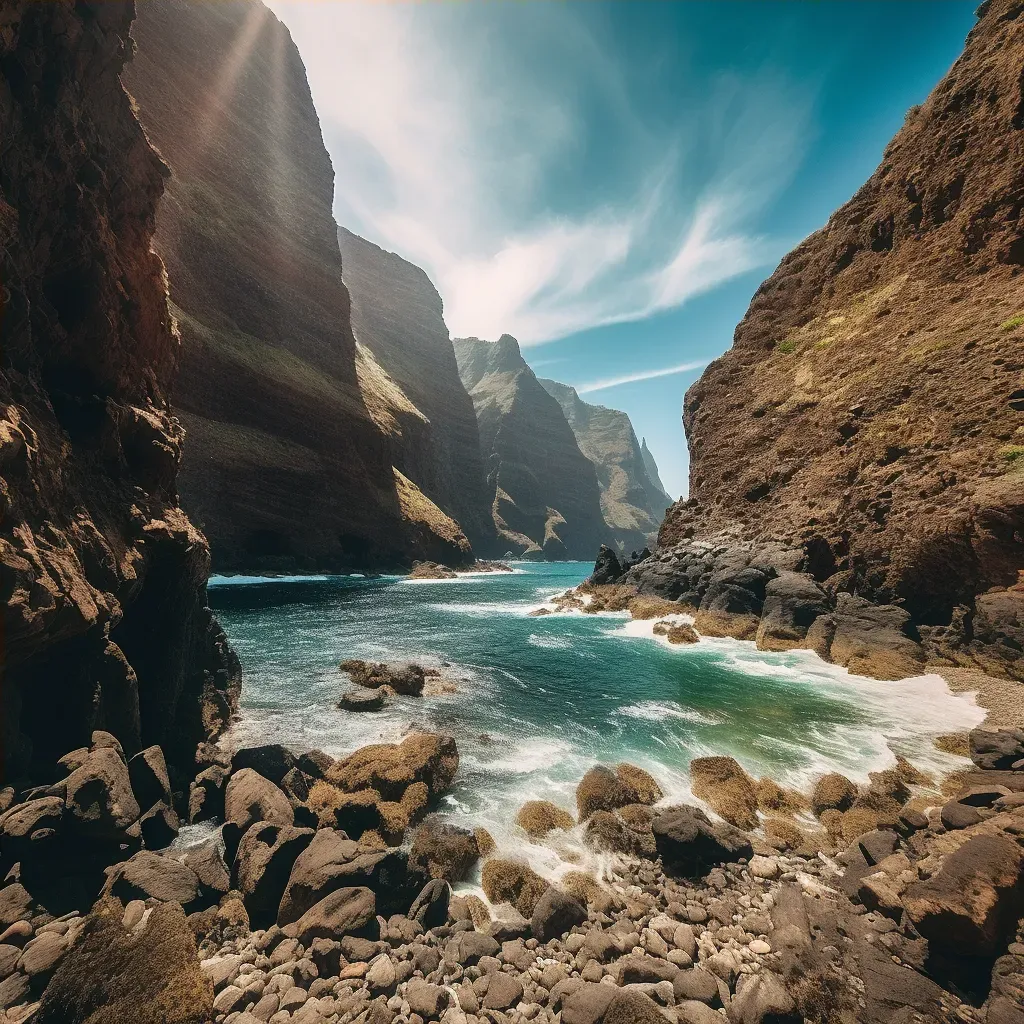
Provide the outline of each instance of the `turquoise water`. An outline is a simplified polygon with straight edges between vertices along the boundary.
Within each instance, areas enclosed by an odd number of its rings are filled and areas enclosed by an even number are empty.
[[[969,697],[952,695],[936,675],[889,684],[853,677],[805,652],[766,654],[747,642],[706,639],[695,645],[673,648],[650,634],[651,623],[633,622],[625,615],[565,613],[531,618],[529,611],[585,578],[591,567],[582,563],[520,563],[515,574],[487,574],[450,581],[363,580],[351,578],[213,579],[210,600],[241,659],[244,672],[241,719],[227,739],[230,745],[280,741],[298,751],[317,746],[336,756],[371,742],[396,740],[413,728],[444,730],[456,736],[461,756],[460,774],[444,810],[453,817],[489,827],[501,844],[524,844],[510,822],[523,800],[544,797],[572,808],[575,784],[593,763],[628,760],[650,770],[671,798],[689,798],[687,766],[691,757],[714,753],[733,754],[751,773],[805,788],[822,772],[836,769],[856,779],[893,762],[895,750],[929,770],[945,770],[960,762],[933,749],[934,735],[975,725],[983,715]],[[383,660],[409,659],[444,668],[456,692],[396,700],[385,712],[355,714],[336,709],[337,699],[349,686],[337,663],[350,657]],[[542,868],[553,870],[557,856],[539,847],[531,852]]]

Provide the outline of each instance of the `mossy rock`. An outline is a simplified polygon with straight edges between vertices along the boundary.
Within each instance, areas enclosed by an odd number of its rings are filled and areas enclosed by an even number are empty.
[[[526,918],[530,918],[540,898],[548,888],[549,883],[524,863],[496,858],[492,858],[484,863],[481,882],[483,890],[492,904],[509,903]]]
[[[758,796],[753,781],[734,758],[721,756],[692,759],[690,763],[691,785],[694,796],[704,801],[717,814],[732,825],[742,829],[752,829],[758,826]]]
[[[532,800],[525,803],[518,811],[515,821],[531,838],[540,838],[555,830],[571,830],[577,822],[569,812],[548,801],[542,800]]]

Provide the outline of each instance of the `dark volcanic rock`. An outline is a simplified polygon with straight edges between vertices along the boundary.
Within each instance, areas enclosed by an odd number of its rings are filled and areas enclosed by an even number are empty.
[[[979,728],[971,731],[969,735],[969,748],[972,761],[982,769],[997,770],[1009,769],[1018,761],[1024,759],[1024,730],[1012,729],[988,730]]]
[[[664,513],[672,502],[661,486],[653,456],[641,448],[628,415],[620,411],[583,402],[574,388],[549,379],[539,378],[541,386],[558,401],[582,452],[594,465],[600,489],[601,512],[611,535],[625,552],[637,551],[654,542]],[[654,480],[649,476],[649,464],[654,470]]]
[[[522,357],[515,339],[506,334],[493,343],[474,338],[454,340],[461,380],[472,398],[478,424],[488,489],[500,546],[530,557],[554,559],[591,558],[608,532],[601,514],[599,486],[593,463],[582,453],[558,402],[546,392]]]
[[[6,777],[49,766],[69,750],[86,745],[94,728],[114,732],[131,755],[144,744],[161,743],[170,762],[189,771],[196,742],[224,729],[236,697],[237,667],[205,604],[209,557],[205,540],[178,507],[176,478],[183,434],[167,403],[180,347],[169,313],[160,260],[150,250],[155,214],[168,170],[147,141],[118,78],[132,51],[129,34],[134,5],[38,3],[5,3],[0,48],[0,117],[5,129],[0,164],[0,278],[3,282],[0,327],[4,502],[0,539],[4,581],[4,682],[0,709]]]
[[[280,744],[271,744],[262,746],[240,749],[233,754],[231,760],[231,770],[234,774],[245,768],[253,770],[263,777],[278,785],[284,777],[296,764],[296,756]]]
[[[188,437],[179,481],[185,505],[205,524],[217,569],[406,569],[414,557],[459,563],[469,560],[469,544],[452,521],[393,467],[389,439],[401,430],[393,413],[403,407],[423,416],[381,373],[360,373],[332,208],[333,174],[301,60],[286,28],[262,3],[236,0],[211,5],[180,0],[155,0],[140,5],[133,33],[139,49],[125,82],[140,107],[140,120],[172,170],[158,218],[155,245],[167,265],[172,303],[184,337],[175,400]]]
[[[595,564],[594,569],[590,577],[590,582],[596,585],[606,585],[616,582],[622,574],[623,568],[615,551],[605,545],[601,545]]]
[[[652,823],[657,850],[667,870],[689,877],[698,875],[717,864],[752,856],[752,849],[749,838],[738,829],[728,824],[714,823],[700,809],[687,805],[678,805],[659,812]]]
[[[587,919],[586,907],[578,901],[554,886],[550,886],[536,904],[531,920],[531,929],[534,938],[541,942],[546,942],[554,938],[559,938],[576,926],[584,923]]]
[[[900,604],[918,627],[956,627],[942,654],[957,662],[1020,675],[1024,594],[1013,591],[1024,563],[1024,486],[1017,432],[1021,425],[1019,356],[1024,319],[1024,225],[1020,218],[1024,176],[1019,77],[1024,44],[1024,23],[1015,0],[984,2],[961,56],[923,104],[911,110],[872,177],[816,232],[799,244],[760,287],[736,330],[732,349],[711,364],[686,395],[684,421],[690,448],[690,497],[670,508],[658,537],[661,547],[726,536],[762,547],[782,540],[800,556],[792,567],[880,605]],[[899,672],[920,660],[906,644],[887,645]]]

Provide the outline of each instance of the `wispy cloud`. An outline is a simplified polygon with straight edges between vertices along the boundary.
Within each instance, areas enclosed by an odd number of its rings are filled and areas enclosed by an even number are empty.
[[[495,337],[508,331],[528,347],[588,328],[646,318],[773,260],[783,250],[751,228],[756,214],[786,181],[799,160],[802,132],[810,110],[808,98],[767,72],[754,84],[721,76],[704,95],[681,97],[678,124],[649,130],[628,69],[587,24],[588,5],[322,3],[315,0],[271,0],[271,5],[289,26],[303,57],[336,175],[335,212],[341,223],[425,267],[444,298],[446,319],[453,334]]]
[[[577,387],[577,393],[582,394],[613,388],[621,385],[684,373],[705,368],[708,364],[709,360],[693,361],[669,367],[639,372],[591,382]]]

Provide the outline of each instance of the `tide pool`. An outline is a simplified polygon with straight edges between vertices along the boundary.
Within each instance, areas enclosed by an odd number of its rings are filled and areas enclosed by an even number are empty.
[[[818,775],[833,769],[861,781],[903,754],[928,773],[945,772],[965,762],[933,748],[935,735],[973,727],[985,716],[969,696],[952,694],[937,675],[893,683],[856,678],[806,652],[767,654],[744,642],[706,638],[696,645],[672,647],[650,635],[650,623],[630,621],[627,615],[564,613],[535,617],[528,614],[550,597],[582,582],[592,567],[583,563],[516,563],[516,573],[472,575],[448,582],[338,577],[218,578],[211,580],[210,601],[240,657],[244,673],[240,720],[224,740],[230,747],[278,741],[297,751],[318,747],[336,757],[371,742],[394,741],[415,728],[454,734],[461,754],[460,772],[442,810],[460,823],[487,826],[502,848],[514,846],[549,876],[568,866],[560,850],[528,844],[511,822],[524,800],[544,797],[575,811],[574,786],[593,763],[629,761],[651,771],[670,799],[690,799],[687,769],[691,757],[731,753],[751,774],[806,789]],[[352,687],[337,665],[346,658],[417,661],[425,666],[444,666],[455,681],[455,692],[420,698],[400,697],[382,712],[350,713],[335,707],[342,692]],[[565,839],[579,858],[578,836]]]

